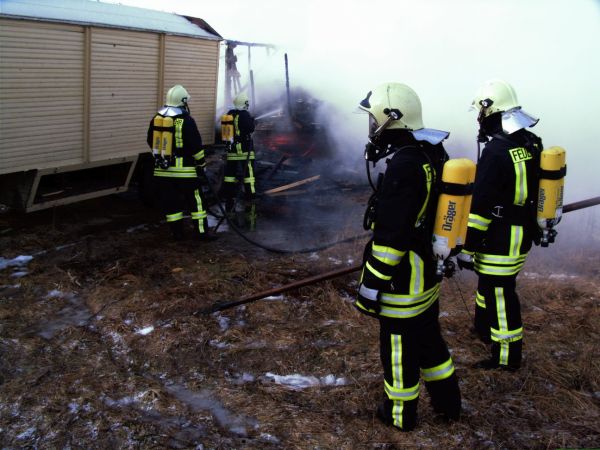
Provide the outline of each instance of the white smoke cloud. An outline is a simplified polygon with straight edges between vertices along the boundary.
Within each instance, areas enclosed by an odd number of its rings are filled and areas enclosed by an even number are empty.
[[[476,128],[475,113],[467,111],[477,87],[488,78],[504,78],[514,86],[524,109],[542,120],[532,129],[543,138],[545,146],[560,145],[567,149],[568,171],[565,203],[600,195],[596,174],[600,165],[600,149],[596,149],[596,128],[595,109],[600,103],[600,89],[596,86],[600,76],[600,4],[597,0],[454,0],[371,0],[367,2],[355,0],[304,0],[300,2],[273,0],[186,1],[120,0],[122,4],[169,11],[203,18],[226,39],[276,44],[289,54],[291,85],[307,87],[318,97],[335,105],[337,110],[332,126],[339,128],[338,134],[346,134],[347,151],[361,154],[366,140],[367,122],[365,115],[353,114],[359,101],[377,84],[387,81],[401,81],[413,87],[422,99],[425,126],[451,131],[451,135],[446,144],[451,156],[476,158]],[[285,89],[283,59],[281,52],[272,66],[256,58],[255,78],[280,77],[281,89]],[[238,58],[243,66],[245,55],[241,54]]]

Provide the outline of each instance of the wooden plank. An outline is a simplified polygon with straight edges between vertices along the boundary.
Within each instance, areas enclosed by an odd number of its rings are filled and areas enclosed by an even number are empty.
[[[268,195],[278,193],[302,185],[318,180],[320,177],[320,175],[316,175],[311,177],[291,183],[275,188],[262,192]]]

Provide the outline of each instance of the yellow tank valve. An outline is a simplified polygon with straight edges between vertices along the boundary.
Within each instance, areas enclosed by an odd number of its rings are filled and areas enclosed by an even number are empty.
[[[537,222],[542,232],[541,245],[544,247],[553,242],[556,234],[554,227],[560,222],[562,215],[564,191],[564,180],[566,173],[566,151],[563,147],[554,146],[542,151],[540,155],[540,173],[537,208]]]

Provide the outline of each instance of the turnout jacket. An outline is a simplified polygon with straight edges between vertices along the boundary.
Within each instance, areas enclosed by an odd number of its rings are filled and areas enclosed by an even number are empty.
[[[475,253],[475,269],[480,273],[490,275],[507,276],[516,275],[524,264],[527,252],[531,249],[532,243],[539,238],[539,231],[536,221],[536,213],[539,177],[540,154],[542,150],[542,140],[529,131],[523,129],[509,135],[502,133],[494,134],[491,141],[486,144],[477,167],[464,251],[468,253]]]
[[[202,169],[206,166],[205,157],[201,136],[195,121],[188,111],[177,107],[166,107],[158,111],[157,115],[173,117],[173,126],[171,131],[173,135],[173,139],[172,150],[173,158],[169,167],[166,169],[159,167],[154,168],[154,176],[176,178],[197,178],[197,173],[196,168]],[[154,120],[151,120],[147,134],[147,142],[151,149],[153,141]]]
[[[354,304],[361,312],[371,315],[402,319],[418,316],[429,308],[439,297],[440,278],[436,274],[436,265],[432,251],[432,230],[438,195],[435,181],[440,177],[443,164],[448,158],[442,144],[433,145],[423,141],[415,141],[399,148],[387,162],[387,167],[381,186],[377,191],[377,205],[372,239],[365,249],[365,260],[362,273],[358,299]]]
[[[255,121],[254,119],[247,110],[231,109],[227,114],[233,115],[234,121],[234,141],[227,153],[227,160],[239,160],[254,159],[253,144],[251,135],[255,129]],[[248,156],[248,151],[251,154]]]

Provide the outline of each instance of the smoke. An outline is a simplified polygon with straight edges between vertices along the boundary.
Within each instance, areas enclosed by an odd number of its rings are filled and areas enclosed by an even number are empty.
[[[443,0],[372,0],[365,2],[306,0],[299,2],[230,0],[226,3],[180,0],[165,7],[163,1],[141,0],[119,0],[125,4],[171,11],[203,18],[227,39],[275,44],[289,55],[290,86],[301,86],[333,107],[327,112],[330,128],[338,140],[338,146],[351,161],[362,155],[367,133],[367,117],[355,113],[358,102],[375,86],[386,81],[404,82],[414,88],[421,98],[425,126],[450,131],[446,147],[452,157],[476,158],[476,115],[467,109],[480,83],[491,78],[503,78],[514,86],[524,110],[541,119],[532,131],[541,136],[546,147],[558,145],[567,149],[568,171],[564,203],[600,195],[596,172],[600,167],[600,150],[597,146],[595,110],[600,104],[600,89],[596,86],[600,75],[600,3],[596,0],[457,0],[450,2]],[[257,87],[262,83],[276,90],[285,88],[282,51],[271,60],[260,60],[254,48],[252,55]],[[586,212],[597,216],[593,223],[600,223],[599,206]],[[238,58],[242,67],[246,57],[241,53]]]

